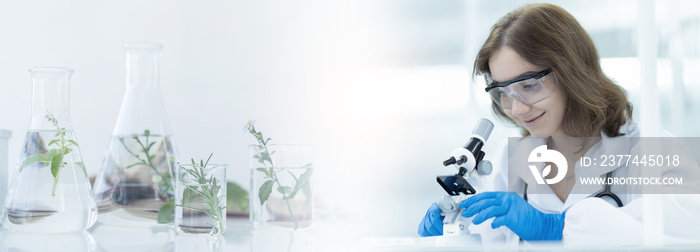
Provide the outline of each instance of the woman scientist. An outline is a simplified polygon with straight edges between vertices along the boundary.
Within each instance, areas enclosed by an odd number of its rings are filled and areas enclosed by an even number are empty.
[[[493,100],[492,108],[496,115],[519,127],[523,135],[521,141],[532,140],[562,154],[567,160],[566,176],[558,183],[539,185],[530,172],[519,173],[507,170],[513,154],[504,143],[497,154],[491,157],[495,172],[487,179],[490,190],[472,196],[460,202],[463,217],[472,218],[469,232],[481,234],[482,242],[497,241],[533,241],[550,240],[612,242],[640,242],[644,228],[641,222],[642,200],[641,195],[626,193],[625,185],[597,186],[598,192],[578,193],[576,177],[618,177],[627,176],[635,172],[624,164],[604,167],[581,167],[580,157],[634,152],[636,140],[640,135],[638,127],[631,119],[632,107],[624,90],[602,72],[598,53],[591,38],[573,16],[562,8],[551,4],[536,4],[522,7],[504,16],[493,26],[490,34],[477,55],[474,65],[474,74],[484,76],[488,84],[486,90]],[[696,195],[677,195],[681,198],[663,196],[664,214],[654,218],[674,217],[664,222],[663,234],[678,237],[699,237],[698,228],[682,231],[683,222],[700,223],[700,207]],[[439,208],[434,202],[420,224],[418,232],[421,236],[441,235],[443,226]],[[686,180],[699,178],[697,163],[669,168],[663,175],[683,175]],[[607,194],[599,193],[607,188]]]

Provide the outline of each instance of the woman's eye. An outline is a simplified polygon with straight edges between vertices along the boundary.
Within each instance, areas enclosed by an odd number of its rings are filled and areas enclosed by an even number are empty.
[[[526,90],[530,89],[534,89],[537,88],[538,84],[538,82],[534,81],[533,82],[525,83],[524,84],[523,86],[522,84],[522,89]]]

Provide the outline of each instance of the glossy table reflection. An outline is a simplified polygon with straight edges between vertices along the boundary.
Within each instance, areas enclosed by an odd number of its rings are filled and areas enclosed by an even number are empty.
[[[227,230],[222,236],[196,235],[177,235],[172,228],[157,228],[153,229],[128,227],[109,226],[97,224],[86,232],[63,234],[31,234],[16,232],[4,228],[0,229],[0,251],[126,251],[130,252],[175,251],[341,251],[356,251],[354,244],[348,236],[337,235],[345,232],[338,230],[332,231],[337,226],[330,222],[316,222],[310,228],[293,232],[283,229],[268,229],[254,232],[247,217],[228,217],[227,222]]]
[[[207,235],[177,235],[172,228],[155,229],[96,225],[86,232],[66,234],[28,234],[11,231],[7,229],[0,229],[0,251],[124,251],[128,252],[179,251],[195,251],[199,252],[210,251],[272,251],[276,252],[363,251],[483,251],[484,247],[476,237],[469,236],[455,237],[381,236],[366,235],[382,227],[365,222],[360,218],[343,218],[317,219],[309,229],[292,232],[285,229],[268,229],[254,232],[247,217],[228,217],[227,222],[227,231],[221,236],[214,237]],[[557,243],[533,244],[522,243],[514,246],[504,247],[496,247],[488,246],[488,250],[495,251],[579,251],[583,249],[594,251],[602,250],[609,251],[647,250],[660,251],[697,251],[699,244],[690,244],[650,248],[640,247],[617,247],[592,244],[590,248],[563,246]]]

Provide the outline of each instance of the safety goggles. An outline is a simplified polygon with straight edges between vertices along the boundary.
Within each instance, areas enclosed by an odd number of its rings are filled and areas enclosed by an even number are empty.
[[[484,90],[489,93],[493,101],[503,109],[511,109],[514,97],[524,104],[529,105],[533,104],[547,98],[549,94],[543,82],[547,80],[545,77],[553,71],[550,69],[546,69],[538,73],[531,75],[514,79],[509,81],[501,82],[494,82]],[[556,76],[554,76],[554,83],[556,83]]]

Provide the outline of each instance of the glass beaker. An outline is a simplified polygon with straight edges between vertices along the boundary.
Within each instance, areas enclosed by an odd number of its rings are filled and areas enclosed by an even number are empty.
[[[126,90],[114,131],[105,154],[100,172],[95,181],[94,196],[99,210],[98,221],[105,224],[127,226],[156,226],[160,224],[171,223],[174,210],[174,166],[176,158],[176,150],[173,143],[172,131],[168,120],[159,87],[158,74],[158,54],[162,46],[155,43],[129,43],[124,45],[127,60]]]
[[[33,96],[32,117],[4,208],[4,224],[14,230],[33,233],[62,233],[83,231],[92,226],[96,221],[97,210],[87,174],[80,152],[80,148],[75,136],[69,112],[69,80],[73,71],[67,68],[45,67],[35,67],[30,69],[33,85]]]
[[[312,147],[305,145],[271,145],[261,148],[257,145],[250,145],[249,149],[251,158],[250,165],[251,171],[250,218],[254,229],[261,229],[268,226],[296,229],[310,227],[313,217],[313,193],[311,183],[313,169],[312,162]]]
[[[227,165],[223,164],[190,164],[186,165],[178,165],[177,175],[176,190],[175,226],[178,233],[195,234],[203,234],[218,235],[224,233],[226,226],[226,169]]]

